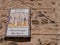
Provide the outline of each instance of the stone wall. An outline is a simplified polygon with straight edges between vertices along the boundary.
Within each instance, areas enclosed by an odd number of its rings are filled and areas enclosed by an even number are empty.
[[[0,45],[60,45],[60,0],[0,0]],[[6,26],[8,22],[8,20],[7,22],[8,18],[10,10],[11,9],[13,8],[27,8],[31,9],[31,41],[29,42],[19,42],[9,41],[5,41],[4,38],[5,34]]]

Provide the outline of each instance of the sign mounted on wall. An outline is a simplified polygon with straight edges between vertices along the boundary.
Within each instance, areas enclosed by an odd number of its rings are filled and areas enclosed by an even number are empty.
[[[7,27],[6,36],[9,37],[30,37],[30,9],[11,9],[9,18],[9,22]]]

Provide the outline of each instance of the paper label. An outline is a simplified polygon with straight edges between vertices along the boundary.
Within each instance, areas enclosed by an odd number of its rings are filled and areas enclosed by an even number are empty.
[[[10,17],[7,29],[7,33],[6,36],[14,36],[12,37],[18,36],[22,36],[20,37],[25,36],[29,36],[30,34],[30,29],[29,31],[30,25],[29,27],[30,21],[30,13],[29,9],[11,9],[10,13]]]

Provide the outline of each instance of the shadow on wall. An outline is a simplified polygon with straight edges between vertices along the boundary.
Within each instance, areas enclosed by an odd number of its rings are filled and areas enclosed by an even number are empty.
[[[5,37],[6,42],[7,41],[11,41],[20,42],[30,42],[31,41],[31,37],[27,38],[29,37]]]

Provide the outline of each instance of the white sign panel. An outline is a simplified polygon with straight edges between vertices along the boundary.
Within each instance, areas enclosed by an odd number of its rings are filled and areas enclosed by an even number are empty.
[[[11,9],[10,14],[10,15],[9,19],[10,17],[9,22],[7,28],[6,36],[7,36],[18,37],[16,36],[21,37],[25,37],[26,35],[26,37],[30,36],[30,10],[28,9]]]

